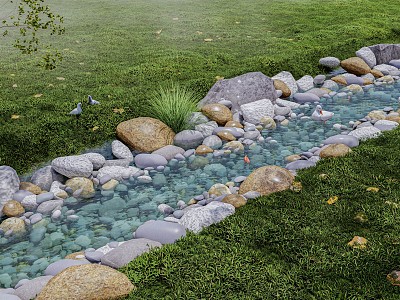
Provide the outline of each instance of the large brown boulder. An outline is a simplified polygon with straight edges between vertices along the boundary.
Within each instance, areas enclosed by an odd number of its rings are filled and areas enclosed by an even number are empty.
[[[358,75],[363,75],[367,74],[371,72],[371,68],[368,66],[364,60],[358,57],[352,57],[341,61],[341,67],[347,71],[353,74]]]
[[[67,268],[53,277],[43,289],[36,300],[75,300],[79,299],[84,300],[102,300],[121,299],[127,296],[135,288],[126,275],[111,268],[106,266],[94,264],[86,264],[82,265],[72,266]]]
[[[116,129],[117,137],[122,140],[125,144],[133,150],[138,150],[142,152],[151,152],[168,145],[172,145],[175,134],[172,129],[162,122],[156,119],[148,117],[141,117],[121,122]]]
[[[256,191],[263,195],[267,195],[276,192],[288,189],[291,185],[294,179],[294,176],[288,170],[278,166],[265,166],[257,169],[252,172],[243,182],[240,186],[239,194],[244,194],[249,191]]]

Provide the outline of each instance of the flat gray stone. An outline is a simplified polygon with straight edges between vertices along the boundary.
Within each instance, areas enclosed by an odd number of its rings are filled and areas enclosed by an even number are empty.
[[[36,209],[38,205],[36,201],[36,195],[28,195],[30,196],[26,196],[21,202],[21,204],[25,209],[30,210],[34,210]]]
[[[0,166],[0,216],[2,216],[2,209],[4,205],[4,203],[10,200],[12,200],[12,196],[19,190],[20,181],[17,172],[12,168],[8,166],[2,165],[4,166]]]
[[[46,276],[50,275],[54,276],[56,275],[65,269],[71,266],[75,266],[79,265],[90,264],[89,260],[84,259],[80,260],[68,259],[62,259],[52,263],[43,271]]]
[[[291,109],[299,108],[300,104],[292,101],[280,99],[277,99],[276,102],[276,104],[281,106],[288,107]]]
[[[308,92],[304,93],[297,93],[293,95],[293,98],[297,103],[302,104],[306,103],[307,102],[314,103],[312,102],[320,101],[320,98],[316,95],[312,93]]]
[[[399,70],[395,67],[391,65],[385,64],[375,65],[374,69],[379,71],[383,73],[385,75],[389,75],[392,73],[390,72],[395,72]]]
[[[183,130],[175,135],[174,140],[174,145],[182,148],[186,150],[193,148],[197,148],[202,142],[204,138],[204,137],[201,132],[194,130]]]
[[[108,174],[105,175],[99,178],[99,184],[102,185],[106,183],[112,179],[110,175]]]
[[[0,293],[0,296],[1,300],[21,300],[21,298],[17,296],[12,294]]]
[[[100,251],[85,251],[85,258],[90,262],[95,263],[100,262],[102,258],[104,255],[105,254]]]
[[[213,130],[218,127],[218,125],[215,121],[211,121],[206,123],[200,124],[195,126],[195,130],[201,132],[203,136],[203,137],[207,137],[212,135]]]
[[[214,135],[210,135],[204,139],[202,144],[207,146],[215,150],[216,149],[220,149],[218,148],[222,147],[222,141],[218,136]]]
[[[213,201],[206,205],[197,207],[187,210],[183,216],[179,220],[179,224],[180,224],[189,230],[195,233],[200,232],[204,228],[209,226],[212,224],[220,222],[228,216],[234,214],[235,208],[233,205],[216,201]]]
[[[117,247],[113,249],[106,254],[101,258],[101,264],[117,269],[127,264],[134,259],[144,253],[149,252],[153,248],[160,247],[163,245],[159,242],[144,238],[134,238],[136,239],[129,240]]]
[[[279,115],[286,116],[290,115],[292,111],[290,107],[286,106],[280,106],[276,104],[274,106],[274,115]]]
[[[377,137],[381,134],[381,130],[373,126],[368,126],[370,127],[366,127],[358,128],[350,132],[349,135],[355,137],[360,140],[363,141],[367,140],[368,139]]]
[[[158,154],[148,154],[142,153],[135,156],[134,160],[137,167],[142,168],[152,167],[154,168],[158,166],[164,166],[168,164],[168,162],[166,158]]]
[[[395,128],[399,125],[397,122],[388,120],[377,120],[379,121],[375,122],[374,126],[378,129],[382,131],[387,131],[391,130]]]
[[[101,168],[105,163],[106,160],[104,156],[98,153],[87,153],[80,155],[86,158],[91,162],[93,166],[93,170],[97,170]]]
[[[54,193],[52,192],[45,192],[47,193],[43,193],[36,196],[36,203],[39,204],[40,204],[47,201],[54,199]]]
[[[291,73],[286,71],[283,71],[279,73],[271,78],[272,80],[277,79],[283,81],[288,87],[291,91],[291,95],[293,95],[298,92],[298,88],[297,83],[296,81]],[[267,97],[266,99],[268,99]]]
[[[339,90],[339,86],[335,81],[331,80],[325,80],[322,86],[320,87],[325,88],[326,88],[332,91],[337,91]]]
[[[61,209],[61,208],[63,204],[63,200],[50,200],[40,204],[37,208],[37,212],[42,214],[45,215],[50,215],[53,211],[57,209]]]
[[[315,166],[315,162],[307,160],[296,160],[298,161],[291,162],[286,165],[285,168],[289,170],[295,170],[307,168]]]
[[[21,300],[28,300],[33,299],[41,292],[44,287],[53,276],[49,275],[50,276],[41,276],[33,279],[26,282],[21,286],[16,289],[14,295],[18,296]],[[3,298],[0,297],[2,300]]]
[[[101,178],[106,175],[108,175],[113,179],[117,180],[118,181],[122,181],[124,177],[128,178],[141,170],[137,168],[132,166],[127,167],[127,168],[119,166],[107,166],[100,169],[99,169],[97,177]]]
[[[332,69],[340,66],[340,60],[338,58],[334,57],[324,57],[319,60],[319,64],[325,67],[332,68]]]
[[[111,143],[112,151],[113,154],[116,158],[121,159],[126,159],[132,161],[133,161],[133,156],[131,150],[124,144],[120,141],[119,140],[115,140]]]
[[[350,135],[346,135],[338,134],[340,135],[335,135],[328,138],[321,142],[325,145],[332,144],[344,144],[351,148],[353,147],[357,147],[359,145],[359,141],[357,138]]]
[[[178,147],[174,145],[168,145],[152,152],[152,154],[158,154],[162,156],[169,161],[170,160],[174,158],[177,154],[182,154],[182,156],[185,152],[185,149]]]
[[[364,81],[363,78],[355,76],[351,76],[353,77],[347,77],[346,79],[347,85],[356,84],[362,86],[364,85]]]
[[[59,157],[53,160],[51,164],[52,168],[57,172],[69,178],[78,177],[84,177],[88,178],[91,174],[93,170],[93,165],[89,159],[84,156],[81,155],[77,156],[69,156]]]
[[[16,201],[17,201],[21,203],[22,201],[25,197],[34,195],[36,195],[26,190],[18,190],[17,192],[13,194],[12,198],[9,198]]]
[[[313,88],[314,88],[314,79],[313,77],[309,75],[306,75],[302,77],[296,82],[299,90],[300,92],[304,92],[309,90]]]
[[[167,244],[174,243],[178,239],[186,235],[186,231],[184,227],[176,223],[169,222],[158,220],[149,220],[143,224],[138,227],[135,233],[135,238],[144,238],[159,242],[162,244]]]
[[[388,64],[397,68],[400,69],[400,59],[397,59],[393,60],[389,61],[389,62]]]
[[[364,60],[367,65],[372,69],[377,63],[375,55],[373,51],[368,47],[364,47],[356,51],[356,56]]]
[[[130,166],[129,165],[132,161],[133,160],[125,159],[117,159],[113,160],[106,160],[103,166],[103,167],[110,166],[118,166],[126,168]]]
[[[272,118],[274,117],[274,106],[272,102],[270,100],[266,99],[262,99],[262,100],[255,101],[250,103],[244,104],[240,106],[240,109],[243,115],[244,120],[247,122],[254,124],[258,124],[261,122],[261,118],[268,116]]]
[[[322,74],[320,74],[316,76],[313,79],[313,83],[317,85],[323,84],[326,78],[326,75]]]
[[[213,86],[207,94],[206,97],[201,100],[199,104],[199,108],[210,103],[217,103],[222,100],[227,100],[232,102],[232,112],[235,113],[239,110],[240,105],[256,101],[262,99],[268,99],[274,102],[277,97],[275,88],[271,79],[260,72],[251,72],[229,79],[218,80]]]

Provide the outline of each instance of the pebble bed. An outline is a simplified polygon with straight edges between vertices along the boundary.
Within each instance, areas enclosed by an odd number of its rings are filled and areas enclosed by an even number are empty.
[[[236,192],[240,184],[254,169],[267,165],[275,165],[292,169],[294,174],[297,167],[291,168],[285,157],[295,154],[301,154],[304,161],[315,164],[319,157],[312,154],[323,146],[323,141],[329,137],[340,134],[347,134],[357,126],[362,127],[371,120],[364,117],[373,110],[382,110],[388,113],[397,111],[400,99],[400,78],[394,74],[392,83],[380,82],[362,87],[362,91],[351,91],[346,87],[324,96],[317,102],[303,104],[293,109],[288,123],[284,125],[277,120],[277,127],[273,130],[263,129],[257,142],[242,140],[245,145],[245,153],[236,153],[222,150],[201,156],[193,154],[171,159],[164,168],[147,168],[137,175],[121,181],[113,190],[102,190],[98,186],[94,197],[80,201],[73,197],[65,198],[61,212],[62,218],[44,216],[32,225],[32,230],[21,240],[0,232],[0,286],[6,288],[13,287],[21,280],[35,278],[42,275],[48,265],[63,258],[70,253],[103,247],[111,242],[120,242],[132,239],[132,234],[140,225],[149,220],[163,220],[166,216],[179,218],[180,211],[192,197],[201,205],[205,205],[211,200],[207,192],[213,184],[231,182],[230,188]],[[334,116],[325,124],[310,118],[317,104],[321,104],[324,110],[334,112]],[[111,149],[111,143],[106,143],[102,148],[86,150],[85,153],[93,152],[102,154],[106,159],[114,159]],[[161,211],[159,204],[167,204],[176,211]],[[345,71],[340,68],[326,77],[331,77]],[[243,159],[245,154],[250,158],[250,164],[246,164]],[[26,181],[31,176],[20,176],[21,181]],[[24,217],[30,218],[33,213],[27,212]],[[255,131],[251,127],[246,132]]]

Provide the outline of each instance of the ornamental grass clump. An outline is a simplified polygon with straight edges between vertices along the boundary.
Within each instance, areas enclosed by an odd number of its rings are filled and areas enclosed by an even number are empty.
[[[173,83],[167,87],[160,87],[160,91],[153,94],[148,107],[144,110],[147,116],[155,118],[161,121],[167,125],[176,133],[189,128],[188,121],[192,112],[198,111],[197,104],[199,101],[199,95],[185,87],[181,87],[179,84]]]

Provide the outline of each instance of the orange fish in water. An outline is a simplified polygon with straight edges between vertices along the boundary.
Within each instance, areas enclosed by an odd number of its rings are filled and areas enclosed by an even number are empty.
[[[244,160],[245,163],[250,164],[250,160],[247,155],[245,155]]]

